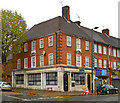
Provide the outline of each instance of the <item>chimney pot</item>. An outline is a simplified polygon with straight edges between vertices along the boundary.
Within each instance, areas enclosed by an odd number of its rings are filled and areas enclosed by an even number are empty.
[[[65,17],[69,22],[70,20],[70,10],[69,6],[66,6],[62,7],[62,17]]]
[[[107,34],[109,37],[109,29],[103,29],[102,32],[103,34]]]
[[[79,27],[81,23],[80,21],[79,21],[75,21],[74,23],[78,25]]]

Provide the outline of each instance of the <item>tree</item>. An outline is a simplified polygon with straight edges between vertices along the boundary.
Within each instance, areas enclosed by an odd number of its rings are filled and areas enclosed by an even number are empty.
[[[1,20],[2,28],[0,30],[2,31],[0,31],[2,34],[2,62],[4,66],[5,69],[7,62],[7,58],[10,54],[15,55],[22,49],[22,45],[24,41],[25,43],[27,36],[28,32],[27,25],[25,21],[22,16],[15,11],[16,12],[13,12],[9,10],[1,10],[1,15],[2,13]]]

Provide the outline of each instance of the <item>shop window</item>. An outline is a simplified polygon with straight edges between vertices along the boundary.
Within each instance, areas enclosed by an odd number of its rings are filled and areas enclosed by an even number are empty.
[[[85,85],[85,76],[81,76],[80,73],[71,73],[71,80],[76,82],[74,83],[77,85]]]
[[[57,72],[52,72],[54,73],[46,73],[46,85],[57,85]]]
[[[24,74],[17,74],[16,77],[16,84],[24,84]]]
[[[38,74],[28,74],[28,85],[41,85],[41,73],[36,73]]]

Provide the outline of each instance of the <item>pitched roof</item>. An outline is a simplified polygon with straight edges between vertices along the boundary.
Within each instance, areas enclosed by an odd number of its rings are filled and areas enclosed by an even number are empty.
[[[113,47],[117,47],[120,48],[120,46],[118,45],[120,43],[120,39],[118,38],[114,38],[116,37],[109,36],[106,34],[101,33],[96,31],[93,31],[93,40],[96,42],[101,43],[106,45],[110,45],[110,43]],[[91,29],[81,26],[81,27],[87,34],[91,35]],[[119,43],[118,42],[119,40]]]
[[[49,34],[54,33],[58,31],[61,31],[67,34],[73,35],[83,38],[90,39],[89,35],[84,31],[80,28],[74,23],[71,21],[70,22],[65,19],[62,17],[59,16],[57,17],[44,22],[38,24],[33,26],[29,31],[28,34],[28,40],[31,40],[39,38]]]
[[[50,34],[54,33],[54,34],[59,31],[64,33],[66,34],[73,35],[77,37],[83,38],[89,40],[91,40],[91,29],[81,26],[79,26],[73,22],[72,21],[68,21],[64,18],[60,16],[59,16],[57,17],[56,17],[47,21],[34,25],[29,31],[28,34],[28,41],[31,40],[32,40],[43,37]],[[112,44],[112,46],[117,47],[119,47],[120,49],[120,46],[118,44],[118,40],[120,44],[120,39],[110,36],[108,36],[99,32],[95,31],[93,31],[93,40],[96,42],[101,43],[107,45]]]

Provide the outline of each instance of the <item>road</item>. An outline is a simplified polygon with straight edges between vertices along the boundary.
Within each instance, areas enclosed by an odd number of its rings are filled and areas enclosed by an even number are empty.
[[[29,101],[49,101],[47,102],[54,101],[112,101],[112,102],[113,103],[113,101],[115,101],[117,102],[119,97],[120,97],[120,95],[116,94],[112,95],[99,95],[85,96],[80,96],[66,97],[46,97],[35,95],[29,95],[21,93],[9,92],[6,91],[2,92],[2,101],[17,101],[15,102],[20,101],[22,101],[22,103]]]

